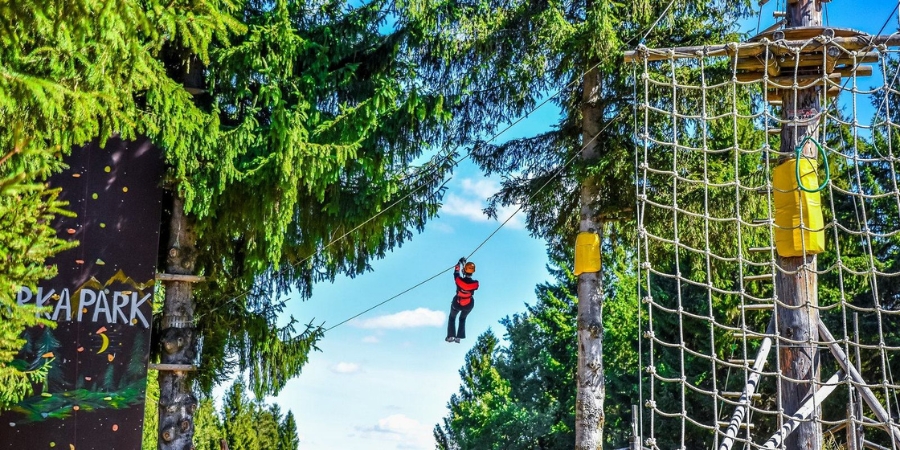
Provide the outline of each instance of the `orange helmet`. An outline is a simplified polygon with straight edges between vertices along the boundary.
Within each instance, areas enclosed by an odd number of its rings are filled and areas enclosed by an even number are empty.
[[[471,262],[467,262],[464,267],[463,271],[467,274],[471,274],[470,275],[474,273],[476,268],[475,264]]]

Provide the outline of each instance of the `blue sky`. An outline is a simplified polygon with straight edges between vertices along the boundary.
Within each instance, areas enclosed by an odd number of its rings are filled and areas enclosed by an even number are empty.
[[[444,342],[448,307],[455,289],[450,272],[328,333],[320,343],[321,352],[313,353],[301,376],[291,381],[278,397],[267,399],[295,412],[303,450],[332,450],[362,448],[370,450],[434,449],[431,430],[446,413],[446,403],[460,385],[458,372],[474,339],[489,328],[502,335],[501,318],[524,310],[525,303],[533,303],[535,285],[549,279],[544,243],[529,236],[522,224],[523,217],[516,217],[470,259],[478,265],[476,277],[482,284],[476,295],[476,306],[467,321],[468,338],[458,345]],[[430,222],[423,233],[373,265],[374,271],[354,279],[340,278],[332,284],[317,284],[309,301],[291,300],[287,312],[300,320],[333,325],[424,280],[455,263],[459,257],[468,254],[500,225],[480,214],[487,197],[496,192],[499,182],[483,177],[475,166],[464,162],[452,178],[440,217]],[[829,24],[876,33],[897,3],[889,1],[866,2],[839,0],[826,4]],[[537,134],[556,123],[557,111],[549,104],[504,135],[501,140]],[[780,1],[774,0],[763,9],[762,29],[773,23],[772,12]],[[885,34],[897,30],[896,14],[885,29]],[[745,29],[756,30],[757,19],[749,20]],[[501,211],[500,222],[512,211]]]

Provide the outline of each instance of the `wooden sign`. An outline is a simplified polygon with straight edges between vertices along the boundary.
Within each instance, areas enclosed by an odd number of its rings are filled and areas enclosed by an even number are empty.
[[[29,370],[50,369],[46,382],[35,387],[34,395],[0,414],[0,449],[125,450],[140,449],[150,340],[150,329],[160,227],[163,165],[159,150],[144,139],[128,142],[113,138],[102,149],[97,142],[73,150],[66,162],[70,168],[48,180],[52,186],[62,188],[60,197],[77,216],[59,218],[55,226],[59,237],[80,242],[78,246],[59,254],[47,263],[58,266],[58,276],[35,287],[20,287],[16,297],[19,304],[36,304],[47,307],[44,317],[56,322],[56,327],[36,327],[25,332],[26,344],[17,357]]]

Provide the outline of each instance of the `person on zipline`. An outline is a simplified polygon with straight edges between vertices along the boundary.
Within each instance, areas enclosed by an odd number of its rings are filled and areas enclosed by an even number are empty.
[[[473,292],[479,288],[479,282],[471,278],[475,271],[475,264],[471,262],[466,262],[466,258],[460,258],[454,269],[454,278],[457,290],[451,304],[446,341],[459,343],[461,339],[465,339],[465,324],[466,318],[474,307]],[[460,313],[458,332],[456,328],[456,316]],[[460,275],[461,265],[463,274],[464,275]]]

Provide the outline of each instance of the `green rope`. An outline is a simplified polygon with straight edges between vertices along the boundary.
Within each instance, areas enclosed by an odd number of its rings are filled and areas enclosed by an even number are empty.
[[[830,180],[830,166],[827,156],[827,152],[818,141],[811,136],[807,136],[795,150],[796,165],[795,166],[796,178],[799,189],[805,192],[814,193],[822,191],[826,186]],[[807,141],[812,141],[816,146],[818,154],[822,155],[824,164],[825,174],[824,180],[821,185],[814,189],[806,188],[801,181],[800,168],[800,159],[802,155],[802,151]],[[804,158],[811,159],[804,156]]]

